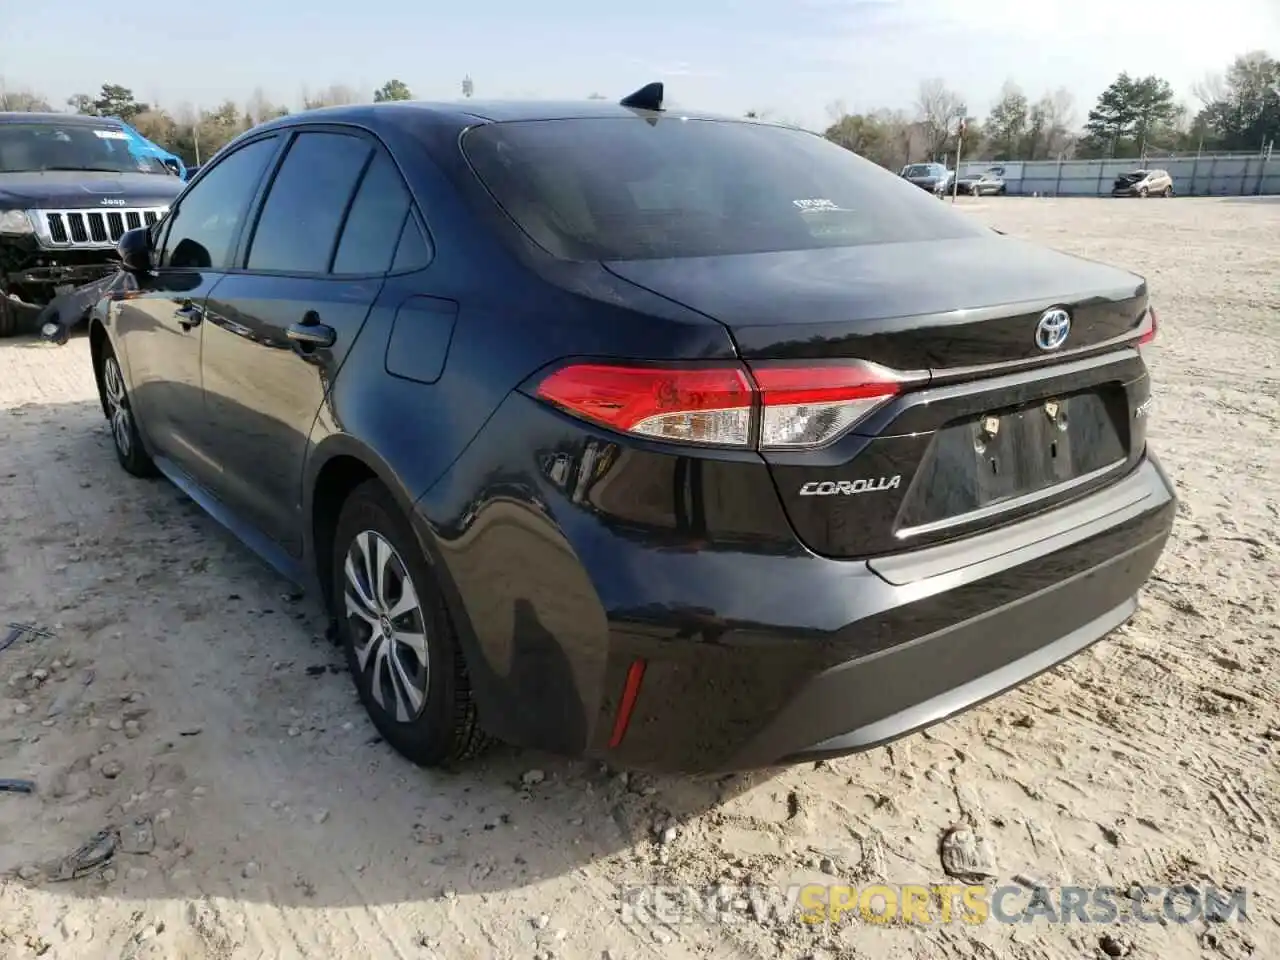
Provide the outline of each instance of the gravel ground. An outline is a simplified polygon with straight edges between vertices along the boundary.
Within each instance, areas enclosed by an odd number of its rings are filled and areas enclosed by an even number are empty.
[[[1175,535],[1132,623],[1070,664],[932,731],[853,758],[752,776],[701,780],[614,775],[593,765],[502,749],[452,776],[412,768],[374,738],[311,600],[302,599],[166,484],[134,482],[116,467],[92,384],[85,338],[55,349],[20,340],[0,343],[0,602],[4,621],[36,621],[53,634],[0,652],[0,775],[35,779],[36,793],[0,795],[0,957],[98,958],[419,957],[983,958],[1280,957],[1278,718],[1280,452],[1277,325],[1280,314],[1280,203],[1273,199],[1144,201],[989,199],[961,206],[1007,232],[1132,268],[1150,278],[1164,324],[1152,361],[1158,394],[1151,431],[1182,498]],[[735,923],[654,926],[622,922],[619,889],[634,883],[949,882],[938,854],[944,833],[958,823],[989,883],[1247,886],[1248,924],[877,924],[848,919],[829,928],[748,915]],[[62,878],[60,860],[105,828],[114,856],[82,878]]]

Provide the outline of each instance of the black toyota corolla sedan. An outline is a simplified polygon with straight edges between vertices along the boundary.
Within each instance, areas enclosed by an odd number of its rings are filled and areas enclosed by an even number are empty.
[[[864,750],[934,723],[1039,674],[1124,624],[1171,531],[1175,494],[1145,442],[1150,383],[1142,354],[1157,325],[1142,278],[1000,235],[850,152],[801,130],[665,110],[655,85],[617,103],[395,103],[335,108],[283,118],[245,133],[199,172],[158,225],[126,234],[119,249],[131,282],[93,315],[91,351],[118,458],[131,474],[164,474],[287,576],[316,586],[337,621],[359,693],[384,737],[412,761],[437,765],[465,759],[490,737],[629,767],[694,772],[770,766]]]

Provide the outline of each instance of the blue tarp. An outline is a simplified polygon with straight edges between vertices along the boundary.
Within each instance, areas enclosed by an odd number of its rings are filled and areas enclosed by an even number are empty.
[[[176,163],[181,179],[186,180],[186,168],[181,158],[164,150],[144,137],[136,130],[119,118],[110,118],[120,124],[122,132],[127,135],[130,152],[135,156],[153,157],[163,162],[170,164]]]

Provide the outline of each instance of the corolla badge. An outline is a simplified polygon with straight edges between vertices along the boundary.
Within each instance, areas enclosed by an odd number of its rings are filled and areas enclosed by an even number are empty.
[[[1054,308],[1045,312],[1039,320],[1035,330],[1035,341],[1040,350],[1049,351],[1057,349],[1063,345],[1067,339],[1071,328],[1071,317],[1067,310],[1060,308]]]
[[[125,206],[127,202],[123,199],[111,198],[104,198],[100,201],[102,205],[113,206]]]

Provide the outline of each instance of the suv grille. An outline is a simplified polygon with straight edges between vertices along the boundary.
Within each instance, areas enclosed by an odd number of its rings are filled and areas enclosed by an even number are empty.
[[[113,247],[127,230],[153,224],[167,212],[167,207],[139,209],[38,211],[36,217],[37,227],[42,245],[50,247],[76,248]]]

